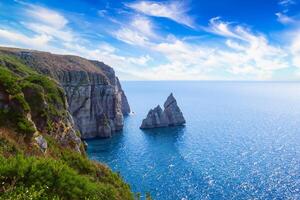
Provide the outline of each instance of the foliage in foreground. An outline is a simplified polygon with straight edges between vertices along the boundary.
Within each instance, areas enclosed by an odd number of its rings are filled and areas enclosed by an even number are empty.
[[[17,156],[8,158],[0,157],[0,172],[1,190],[2,194],[1,199],[75,199],[101,199],[105,200],[122,199],[131,199],[131,195],[130,192],[126,194],[122,194],[116,189],[115,185],[105,182],[95,181],[91,176],[80,174],[74,169],[70,167],[62,161],[53,160],[48,158],[26,157],[19,155]],[[112,178],[112,182],[119,177],[109,177],[108,179]]]
[[[122,200],[133,199],[129,185],[125,183],[117,173],[113,173],[109,168],[101,164],[89,160],[86,155],[82,155],[58,143],[55,139],[52,123],[57,123],[66,113],[66,108],[63,91],[55,81],[32,70],[15,57],[6,55],[0,53],[0,90],[8,94],[9,100],[8,106],[4,108],[0,108],[0,200],[46,200],[50,199],[77,200],[81,199]],[[43,152],[35,145],[33,136],[37,131],[47,140],[48,146],[47,151]],[[32,120],[27,116],[30,114]]]

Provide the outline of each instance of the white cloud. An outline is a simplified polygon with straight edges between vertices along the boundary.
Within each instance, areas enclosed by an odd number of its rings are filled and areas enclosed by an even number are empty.
[[[99,16],[104,17],[106,17],[107,13],[107,10],[98,10],[98,12],[97,12]]]
[[[296,3],[295,2],[294,0],[279,0],[278,3],[279,5],[284,6],[288,6]]]
[[[225,42],[224,45],[220,44],[219,47],[212,47],[204,43],[200,44],[194,44],[173,37],[168,41],[151,45],[151,49],[159,53],[167,58],[168,62],[149,69],[146,72],[147,76],[152,76],[156,79],[161,79],[170,77],[170,79],[210,79],[216,77],[219,71],[227,72],[231,78],[236,79],[271,79],[274,72],[278,70],[289,68],[288,55],[281,47],[271,45],[267,39],[261,34],[254,34],[249,29],[239,25],[235,26],[229,23],[221,21],[219,18],[212,19],[208,30],[213,33],[221,36],[225,38]],[[168,71],[169,76],[166,75]]]
[[[290,45],[290,49],[292,56],[292,62],[294,66],[300,68],[300,30],[296,30],[292,35],[292,41]]]
[[[122,24],[122,27],[116,31],[111,34],[119,40],[122,41],[131,45],[142,46],[147,46],[151,45],[150,42],[151,39],[155,39],[159,38],[157,34],[154,32],[153,27],[151,20],[145,17],[140,16],[136,16],[132,18],[130,22],[126,24]]]
[[[134,30],[127,28],[122,28],[115,32],[114,33],[115,37],[121,41],[122,41],[129,44],[134,45],[144,46],[148,41],[148,38],[142,34]]]
[[[67,27],[68,21],[62,14],[56,11],[43,7],[30,4],[26,4],[27,8],[26,7],[25,12],[29,18],[26,20],[31,22],[22,22],[25,27],[38,34],[44,35],[48,35],[50,37],[67,42],[75,41],[76,39],[75,33]]]
[[[283,13],[287,13],[289,12],[289,8],[292,4],[293,5],[297,3],[293,0],[278,0],[278,5],[279,5],[281,6],[283,10],[282,11]]]
[[[33,18],[37,21],[45,25],[48,25],[53,27],[54,28],[60,29],[64,27],[68,22],[68,21],[64,16],[57,12],[53,10],[51,10],[47,8],[30,4],[28,9],[26,11],[29,16]]]
[[[85,39],[86,38],[79,37],[79,34],[68,26],[68,21],[64,16],[64,15],[58,12],[47,8],[39,7],[29,4],[22,4],[24,6],[24,11],[27,15],[27,18],[24,18],[21,24],[24,28],[34,32],[27,36],[24,31],[17,31],[16,29],[0,28],[0,45],[23,48],[29,48],[61,54],[68,54],[80,56],[89,59],[102,61],[111,66],[118,72],[122,74],[128,74],[128,69],[132,68],[136,71],[138,67],[146,65],[152,59],[149,55],[135,56],[124,56],[118,55],[118,49],[110,44],[103,42],[92,42]],[[150,22],[147,22],[146,18],[136,18],[131,28],[135,27],[139,34],[136,37],[142,36],[143,34],[152,35]],[[140,40],[134,37],[133,39],[130,30],[128,32],[120,33],[120,37],[125,40],[127,39],[134,43],[134,39]],[[141,39],[140,42],[142,42],[147,39]],[[143,24],[144,21],[147,24]]]
[[[52,37],[68,42],[74,41],[75,40],[75,36],[73,32],[69,30],[68,31],[65,27],[58,29],[54,27],[39,23],[24,23],[25,27],[39,34],[52,36]]]
[[[279,12],[279,13],[274,14],[277,16],[277,19],[280,23],[285,24],[294,24],[298,22],[295,20],[295,19],[284,14]]]
[[[196,27],[194,25],[193,19],[187,14],[188,10],[187,5],[183,3],[185,2],[183,1],[170,1],[167,3],[162,3],[150,1],[138,1],[133,3],[127,4],[127,6],[139,12],[149,16],[160,17],[162,17],[170,19],[180,24],[186,25],[187,26],[192,28]]]
[[[2,41],[2,43],[7,44],[23,45],[27,47],[41,47],[48,44],[47,43],[51,40],[51,37],[47,35],[44,34],[32,36],[27,36],[23,34],[13,30],[9,30],[3,29],[0,28],[0,41]]]
[[[151,21],[145,17],[136,16],[133,20],[131,24],[132,27],[136,29],[143,34],[149,37],[151,37],[155,36],[155,34],[153,30],[153,26]]]
[[[224,79],[225,77],[219,77],[217,73],[227,73],[227,78],[232,79],[252,79],[250,80],[272,79],[273,73],[279,70],[284,69],[289,67],[288,56],[285,50],[277,46],[271,45],[266,37],[259,33],[253,33],[250,29],[243,26],[221,21],[220,18],[214,18],[210,20],[210,25],[206,30],[211,33],[224,37],[224,44],[220,43],[214,47],[204,42],[196,44],[191,41],[187,41],[179,39],[172,35],[161,41],[154,40],[146,36],[141,31],[134,29],[121,29],[122,38],[118,35],[121,40],[134,45],[138,45],[146,49],[159,54],[166,61],[154,66],[150,66],[132,72],[137,77],[142,77],[150,79],[178,79],[182,80],[191,79]]]
[[[220,17],[215,17],[211,19],[210,20],[209,28],[205,28],[206,31],[211,32],[215,34],[227,37],[231,37],[238,38],[240,37],[232,31],[229,26],[231,25],[229,23],[220,21]]]
[[[26,10],[28,18],[23,20],[22,24],[27,31],[22,32],[12,29],[0,28],[0,43],[23,47],[49,51],[55,53],[68,54],[72,54],[95,60],[100,60],[113,67],[119,73],[123,75],[129,80],[131,76],[137,79],[162,80],[196,80],[226,79],[243,80],[272,79],[274,73],[279,70],[288,68],[291,61],[294,66],[300,67],[300,31],[294,32],[293,39],[287,49],[272,44],[264,34],[254,32],[249,28],[240,25],[222,21],[219,17],[211,19],[209,25],[205,30],[210,33],[221,36],[217,38],[218,43],[209,39],[202,39],[198,37],[187,38],[180,39],[173,35],[168,35],[164,37],[154,30],[157,28],[149,18],[143,15],[134,15],[127,24],[118,23],[119,29],[111,32],[114,37],[130,45],[138,46],[142,53],[137,56],[131,56],[108,43],[99,41],[91,41],[87,40],[74,29],[71,28],[66,18],[63,14],[56,11],[39,7],[30,11]],[[152,16],[163,15],[153,11],[153,6],[168,6],[172,3],[156,3],[148,1],[142,1],[143,4],[151,5],[150,8],[142,7],[149,10],[142,13]],[[30,37],[26,34],[29,29],[33,32],[33,37]],[[132,5],[141,3],[141,1],[130,5]],[[169,18],[170,14],[163,16]],[[44,16],[39,18],[40,14]],[[57,22],[58,18],[61,22]]]
[[[236,52],[227,52],[226,56],[234,57],[234,56],[243,58],[241,62],[232,62],[241,68],[245,68],[249,70],[234,70],[234,72],[250,72],[250,67],[254,68],[253,69],[268,73],[270,72],[288,67],[288,63],[287,60],[288,56],[284,49],[280,47],[271,45],[265,36],[261,34],[255,34],[246,28],[239,26],[231,26],[227,23],[223,22],[219,20],[217,21],[213,20],[210,25],[210,29],[216,34],[232,39],[227,39],[226,45],[230,48]]]
[[[128,61],[133,64],[142,66],[148,64],[149,61],[153,59],[148,55],[144,56],[138,57],[130,57],[129,56]]]

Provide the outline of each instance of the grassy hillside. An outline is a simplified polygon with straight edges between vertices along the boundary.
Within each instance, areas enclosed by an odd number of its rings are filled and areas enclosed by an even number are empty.
[[[83,144],[78,138],[79,132],[74,133],[74,128],[69,119],[66,100],[64,92],[57,82],[50,78],[40,74],[25,65],[19,60],[12,56],[0,53],[0,199],[10,199],[14,200],[23,199],[96,199],[119,200],[134,199],[129,186],[122,179],[117,173],[113,173],[109,168],[99,163],[91,161],[86,157]]]

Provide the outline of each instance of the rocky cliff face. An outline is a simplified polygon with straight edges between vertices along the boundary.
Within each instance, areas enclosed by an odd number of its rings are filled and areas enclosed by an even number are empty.
[[[159,105],[155,108],[150,110],[148,113],[147,117],[143,120],[142,125],[139,127],[142,129],[148,129],[161,127],[176,126],[185,124],[186,122],[180,109],[177,104],[177,102],[172,93],[171,93],[164,104],[164,109],[163,111]]]
[[[47,149],[47,142],[44,138],[44,136],[50,136],[61,146],[83,154],[82,143],[72,118],[68,110],[67,100],[62,88],[53,80],[37,73],[21,63],[13,57],[8,56],[0,53],[0,128],[5,127],[14,131],[22,135],[28,143],[36,144],[45,154]]]
[[[16,52],[6,53],[0,51],[0,161],[1,165],[0,176],[0,199],[27,199],[31,197],[35,199],[70,199],[74,200],[87,199],[133,200],[134,198],[129,186],[121,179],[120,175],[114,173],[107,167],[95,161],[90,161],[87,157],[79,132],[74,123],[67,100],[66,92],[56,80],[34,70],[16,58]],[[120,92],[110,85],[103,75],[94,75],[94,73],[86,73],[64,74],[63,70],[58,73],[53,69],[53,75],[62,75],[70,85],[65,85],[65,88],[71,87],[73,91],[79,91],[73,88],[81,77],[88,78],[86,82],[77,86],[82,90],[89,90],[98,91],[97,87],[102,88],[103,92],[102,100],[99,104],[110,101],[111,95]],[[76,93],[72,99],[69,95],[69,100],[76,100],[80,99]],[[98,96],[91,93],[87,94],[94,96],[92,102]],[[117,108],[120,113],[121,108]]]
[[[128,102],[123,90],[118,79],[115,75],[114,70],[110,67],[101,62],[88,60],[77,56],[68,56],[58,55],[42,52],[17,49],[0,48],[0,51],[16,56],[22,60],[27,65],[39,72],[50,76],[58,81],[64,89],[66,94],[70,112],[78,129],[80,130],[83,138],[105,137],[109,137],[116,131],[123,129],[123,115],[129,114],[130,110]]]

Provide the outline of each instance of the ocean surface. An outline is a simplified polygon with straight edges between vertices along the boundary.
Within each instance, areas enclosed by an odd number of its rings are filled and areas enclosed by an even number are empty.
[[[140,192],[144,198],[146,192],[150,192],[154,200],[162,200],[239,199],[300,199],[300,83],[278,82],[160,82],[121,82],[128,99],[132,110],[135,114],[125,118],[124,130],[109,139],[100,139],[88,140],[88,154],[90,158],[105,163],[120,174],[130,184],[133,191]],[[185,126],[143,131],[139,129],[142,120],[150,109],[159,104],[162,106],[167,97],[172,91],[187,121]]]

